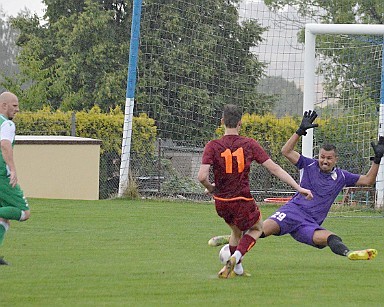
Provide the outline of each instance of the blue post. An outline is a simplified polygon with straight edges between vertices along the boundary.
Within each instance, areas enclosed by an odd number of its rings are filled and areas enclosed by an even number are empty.
[[[129,179],[129,171],[130,153],[132,133],[133,112],[134,106],[134,98],[136,83],[136,73],[138,61],[139,42],[140,34],[140,24],[141,16],[142,0],[134,0],[133,5],[131,32],[130,49],[129,58],[127,79],[126,100],[124,118],[121,161],[120,169],[119,186],[118,196],[122,196],[128,187]]]
[[[127,82],[127,87],[126,98],[134,98],[134,95],[136,83],[136,73],[138,60],[138,56],[140,33],[140,26],[141,16],[142,0],[134,0],[133,7],[132,19],[131,32],[130,49],[128,69]]]

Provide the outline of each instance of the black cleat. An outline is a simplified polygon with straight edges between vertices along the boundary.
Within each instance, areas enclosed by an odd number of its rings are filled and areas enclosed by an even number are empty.
[[[4,257],[0,257],[0,265],[9,265],[8,262],[7,262],[2,258]]]

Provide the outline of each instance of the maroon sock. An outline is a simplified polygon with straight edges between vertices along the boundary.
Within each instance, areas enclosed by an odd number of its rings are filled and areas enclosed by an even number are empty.
[[[229,245],[229,248],[230,250],[232,256],[237,249],[237,246],[233,246]],[[240,259],[238,263],[238,264],[241,263],[242,260]]]
[[[233,255],[237,248],[237,246],[233,246],[229,245],[229,249],[232,256]]]
[[[245,234],[241,239],[239,244],[237,248],[242,255],[243,256],[255,245],[256,241],[253,237],[247,234]]]

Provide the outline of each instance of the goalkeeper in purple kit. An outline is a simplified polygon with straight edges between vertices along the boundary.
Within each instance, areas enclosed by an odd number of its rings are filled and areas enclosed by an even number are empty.
[[[321,226],[327,215],[335,199],[344,187],[359,186],[369,186],[375,183],[380,163],[384,153],[384,137],[380,136],[378,143],[371,143],[375,155],[369,171],[364,175],[354,174],[337,167],[338,154],[335,146],[328,144],[322,146],[319,151],[319,159],[314,159],[306,157],[294,150],[301,136],[306,135],[306,130],[319,126],[313,123],[317,116],[316,111],[307,111],[304,115],[300,126],[282,148],[283,155],[300,170],[300,185],[304,188],[311,190],[314,198],[308,201],[298,193],[289,201],[264,221],[262,238],[272,235],[279,236],[289,234],[297,241],[320,249],[329,246],[333,253],[346,257],[351,260],[370,260],[376,257],[377,253],[376,249],[351,250],[344,244],[339,236]],[[215,246],[227,243],[228,236],[218,236],[209,240],[208,245]]]

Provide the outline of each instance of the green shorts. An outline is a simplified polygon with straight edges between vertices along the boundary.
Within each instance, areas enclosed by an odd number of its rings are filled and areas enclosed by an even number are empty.
[[[18,184],[14,187],[13,187],[9,184],[10,180],[9,177],[6,177],[0,176],[0,207],[9,207],[9,206],[18,208],[21,210],[26,211],[30,210],[27,200],[24,196],[23,192]]]

